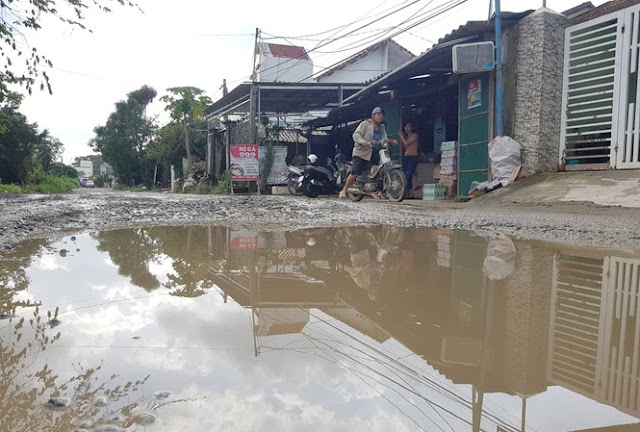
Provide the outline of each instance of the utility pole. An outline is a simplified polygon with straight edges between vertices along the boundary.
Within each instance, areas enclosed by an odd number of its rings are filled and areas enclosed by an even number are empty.
[[[503,69],[502,46],[501,6],[500,0],[495,0],[495,22],[496,44],[496,122],[497,136],[504,136],[503,115]]]
[[[256,98],[257,94],[257,67],[256,62],[258,51],[258,43],[260,32],[259,28],[256,28],[254,48],[252,79],[252,83],[250,93],[250,112],[249,116],[250,120],[250,144],[258,144],[257,139],[257,126],[256,122],[257,116],[257,102]]]

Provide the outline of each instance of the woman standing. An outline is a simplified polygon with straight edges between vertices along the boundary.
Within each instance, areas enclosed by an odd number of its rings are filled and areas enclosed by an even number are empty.
[[[404,131],[399,131],[400,140],[401,140],[403,148],[403,166],[407,181],[408,198],[413,198],[413,175],[416,169],[418,162],[419,140],[418,134],[415,132],[415,128],[413,122],[407,122],[404,127]]]

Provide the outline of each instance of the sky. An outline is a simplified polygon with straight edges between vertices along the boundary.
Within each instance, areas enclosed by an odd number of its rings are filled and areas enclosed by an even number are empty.
[[[156,89],[159,97],[165,94],[167,88],[179,86],[195,86],[204,90],[214,101],[220,98],[222,81],[226,78],[230,89],[248,78],[251,72],[255,30],[259,28],[264,39],[279,36],[287,39],[268,39],[274,42],[302,45],[309,51],[332,32],[309,37],[355,21],[352,26],[343,29],[334,37],[348,36],[310,53],[315,69],[319,70],[355,53],[359,49],[343,51],[344,47],[359,41],[374,44],[377,30],[397,26],[418,13],[438,8],[451,0],[351,0],[347,2],[330,0],[320,3],[303,3],[310,9],[302,8],[300,1],[282,0],[271,2],[257,2],[242,0],[230,2],[138,0],[141,10],[114,6],[112,14],[88,11],[86,23],[92,32],[71,28],[51,19],[46,19],[41,30],[24,34],[27,44],[36,47],[53,62],[53,69],[47,71],[51,78],[53,93],[36,92],[23,101],[22,112],[42,129],[47,129],[65,145],[64,162],[69,164],[74,157],[93,154],[88,144],[93,135],[94,126],[104,125],[116,102],[126,99],[126,94],[146,84]],[[399,36],[394,39],[415,54],[423,52],[438,39],[468,21],[487,19],[490,0],[469,0],[462,5]],[[542,0],[502,0],[502,10],[516,12],[542,7]],[[583,0],[547,0],[547,7],[561,12],[579,4]],[[169,120],[161,103],[156,100],[147,113],[156,116],[161,124]],[[384,19],[384,13],[402,8],[406,8]],[[359,26],[374,22],[363,30],[355,31]],[[596,6],[607,0],[593,0]]]

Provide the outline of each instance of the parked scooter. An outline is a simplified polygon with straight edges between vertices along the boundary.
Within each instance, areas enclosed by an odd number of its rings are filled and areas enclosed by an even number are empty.
[[[389,155],[388,146],[393,142],[387,141],[383,141],[379,153],[379,165],[372,167],[370,172],[361,174],[347,191],[349,198],[355,202],[362,200],[367,195],[375,196],[381,193],[386,198],[395,202],[399,202],[403,200],[407,186],[407,180],[401,165],[394,163]]]
[[[340,150],[336,147],[336,154],[333,160],[327,157],[327,166],[316,166],[317,159],[317,155],[310,155],[309,159],[311,163],[304,172],[301,185],[304,195],[310,198],[315,198],[320,195],[329,195],[337,193],[340,191],[347,177],[351,171],[351,164],[346,162]]]
[[[288,168],[289,173],[286,179],[286,182],[288,190],[291,195],[299,196],[303,194],[302,187],[302,181],[305,168],[306,170],[306,165],[299,166],[290,165],[286,168]]]

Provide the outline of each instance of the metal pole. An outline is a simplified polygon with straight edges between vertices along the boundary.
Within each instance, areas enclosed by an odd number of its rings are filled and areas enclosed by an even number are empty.
[[[501,12],[500,0],[495,0],[495,22],[496,44],[496,112],[497,136],[503,136],[504,132],[503,125],[503,86],[502,39]]]

